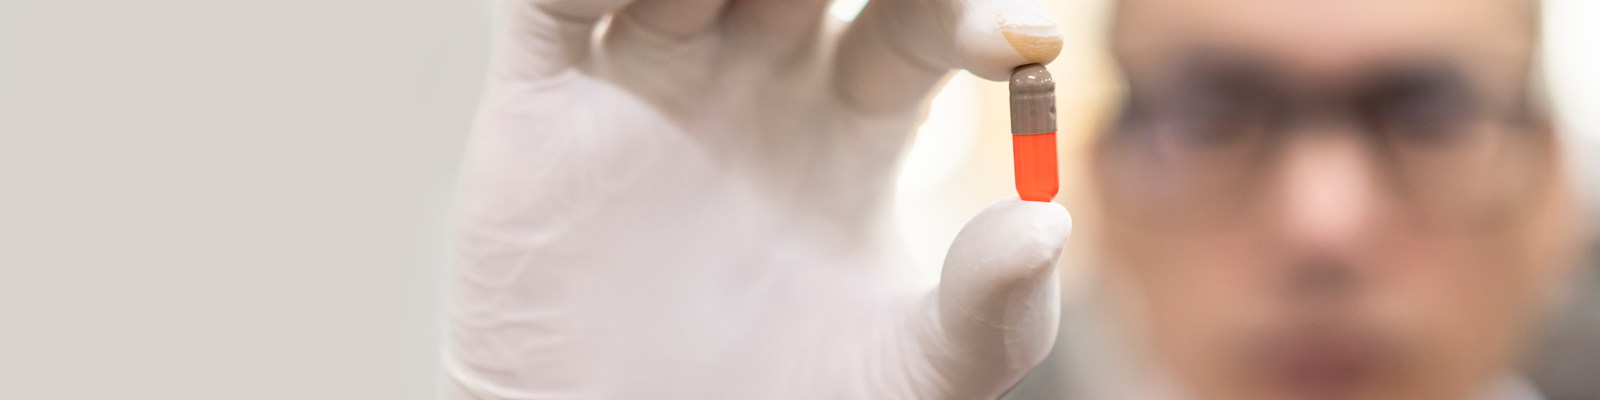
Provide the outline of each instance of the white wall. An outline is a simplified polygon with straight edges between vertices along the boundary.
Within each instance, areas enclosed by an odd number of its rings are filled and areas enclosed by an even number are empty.
[[[0,399],[432,399],[442,297],[444,217],[450,186],[478,88],[486,44],[486,8],[481,1],[445,0],[74,0],[0,0]]]
[[[1558,122],[1568,144],[1569,160],[1574,167],[1574,178],[1585,193],[1596,215],[1595,223],[1600,223],[1600,22],[1600,0],[1545,0],[1544,7],[1544,57],[1546,77],[1558,116]]]

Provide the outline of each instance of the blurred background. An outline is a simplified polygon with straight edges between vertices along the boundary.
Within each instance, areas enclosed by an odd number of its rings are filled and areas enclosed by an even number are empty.
[[[449,195],[486,61],[490,4],[483,0],[84,1],[4,0],[0,2],[0,398],[323,399],[346,398],[432,399],[441,333]],[[995,198],[1013,195],[1005,86],[960,73],[939,93],[907,156],[896,200],[906,243],[920,266],[935,275],[948,245],[964,222]],[[1600,212],[1600,92],[1599,1],[1546,0],[1544,64],[1574,172],[1593,210]],[[1090,207],[1081,160],[1086,142],[1105,124],[1120,84],[1102,46],[1108,0],[1045,0],[1067,36],[1065,53],[1050,68],[1058,79],[1063,189],[1057,201],[1078,212]],[[1556,400],[1595,383],[1581,371],[1600,371],[1600,297],[1586,291],[1551,330],[1548,341],[1571,344],[1534,362],[1535,381]],[[1070,299],[1092,271],[1094,238],[1079,234],[1070,245],[1062,279]],[[1054,393],[1071,382],[1031,378],[1013,396]],[[835,0],[828,13],[851,20],[864,0]],[[1063,348],[1086,347],[1093,332],[1066,332]],[[1073,360],[1052,359],[1035,376],[1072,370]]]

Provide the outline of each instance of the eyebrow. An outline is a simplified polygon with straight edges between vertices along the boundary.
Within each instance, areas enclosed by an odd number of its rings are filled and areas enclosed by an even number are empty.
[[[1185,51],[1172,62],[1156,67],[1156,73],[1163,85],[1153,92],[1145,89],[1138,75],[1128,75],[1125,93],[1116,121],[1118,126],[1126,126],[1163,104],[1173,95],[1220,95],[1251,92],[1277,97],[1270,101],[1338,101],[1353,105],[1373,101],[1391,101],[1396,96],[1433,96],[1431,100],[1453,102],[1451,108],[1465,112],[1482,112],[1477,84],[1467,77],[1460,60],[1438,55],[1415,55],[1405,58],[1378,58],[1333,78],[1319,79],[1293,76],[1293,69],[1262,56],[1213,47],[1195,47]],[[1526,101],[1518,99],[1519,106],[1505,117],[1508,121],[1529,121],[1531,113]],[[1191,85],[1207,86],[1204,90],[1194,91]]]
[[[1460,61],[1444,55],[1416,54],[1402,58],[1376,59],[1337,76],[1308,79],[1304,76],[1296,76],[1293,69],[1268,57],[1210,46],[1197,46],[1184,50],[1176,60],[1158,68],[1158,75],[1166,76],[1168,84],[1209,80],[1243,84],[1258,87],[1290,88],[1297,89],[1287,92],[1331,92],[1352,94],[1388,85],[1412,85],[1422,83],[1452,82],[1471,90],[1476,85],[1466,75]],[[1127,79],[1129,96],[1139,91],[1139,76],[1128,74]]]

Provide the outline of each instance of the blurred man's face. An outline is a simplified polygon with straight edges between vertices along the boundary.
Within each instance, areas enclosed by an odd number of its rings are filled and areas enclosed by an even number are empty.
[[[1130,98],[1122,122],[1100,145],[1097,166],[1108,215],[1106,238],[1118,274],[1135,283],[1161,366],[1190,394],[1204,399],[1462,399],[1510,365],[1519,333],[1529,324],[1565,239],[1566,202],[1545,117],[1530,106],[1529,77],[1537,31],[1535,6],[1519,0],[1125,0],[1119,11],[1113,48],[1126,73]]]

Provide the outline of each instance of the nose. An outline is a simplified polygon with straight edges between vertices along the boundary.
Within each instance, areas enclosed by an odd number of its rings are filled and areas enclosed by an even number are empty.
[[[1289,136],[1286,145],[1277,184],[1281,194],[1275,211],[1280,238],[1296,253],[1338,258],[1357,248],[1374,219],[1380,184],[1372,148],[1360,133],[1331,127]]]
[[[1275,187],[1279,189],[1273,219],[1276,239],[1287,253],[1286,285],[1291,297],[1325,305],[1343,304],[1332,300],[1347,299],[1358,287],[1358,263],[1363,240],[1372,240],[1381,180],[1372,146],[1360,132],[1333,124],[1322,128],[1300,131],[1286,137]]]

